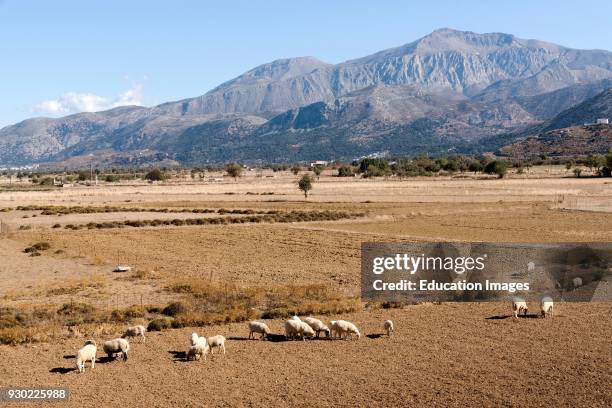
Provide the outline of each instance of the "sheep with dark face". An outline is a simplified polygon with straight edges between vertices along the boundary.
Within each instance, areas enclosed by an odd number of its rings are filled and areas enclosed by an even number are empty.
[[[77,361],[76,363],[78,372],[81,373],[85,371],[85,365],[86,361],[91,361],[91,367],[93,370],[95,363],[97,351],[97,347],[95,341],[91,340],[87,340],[84,345],[77,353]]]
[[[103,346],[103,350],[107,355],[109,359],[113,359],[117,355],[121,355],[124,361],[128,360],[129,343],[126,339],[122,338],[117,338],[112,340],[106,341]]]

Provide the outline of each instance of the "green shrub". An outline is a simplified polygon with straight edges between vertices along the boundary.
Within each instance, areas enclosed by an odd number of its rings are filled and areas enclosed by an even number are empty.
[[[488,174],[496,174],[499,178],[503,178],[505,175],[507,170],[507,166],[506,162],[498,160],[494,160],[486,164],[484,171],[484,172]]]
[[[261,318],[264,319],[272,319],[287,318],[291,315],[290,311],[286,308],[282,307],[277,307],[279,308],[273,308],[265,311],[261,314]]]
[[[166,317],[162,318],[157,318],[153,320],[148,324],[147,329],[149,331],[160,331],[172,328],[173,326],[173,319]]]
[[[145,179],[149,181],[162,181],[166,179],[166,176],[160,169],[156,168],[150,171],[145,175]]]
[[[188,310],[188,308],[184,303],[180,302],[173,302],[169,304],[162,310],[162,314],[173,317],[179,314],[186,313]]]
[[[346,166],[341,166],[338,170],[338,177],[354,177],[356,173],[355,169],[351,166],[345,165]]]

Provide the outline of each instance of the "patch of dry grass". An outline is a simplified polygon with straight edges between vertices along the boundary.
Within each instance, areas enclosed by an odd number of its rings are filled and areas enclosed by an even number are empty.
[[[148,321],[150,330],[210,325],[240,322],[262,317],[269,318],[286,318],[294,314],[305,315],[314,314],[319,315],[355,312],[362,309],[360,299],[344,297],[331,287],[321,284],[277,286],[269,288],[263,287],[240,287],[234,284],[220,284],[181,277],[168,283],[165,290],[180,296],[180,300],[164,305],[133,305],[125,308],[103,309],[84,302],[68,302],[58,307],[38,305],[0,308],[0,344],[15,344],[48,341],[55,338],[62,338],[90,332],[95,325],[114,325]],[[48,296],[75,294],[89,288],[99,289],[106,284],[103,280],[95,278],[75,281],[46,290]]]
[[[172,314],[178,322],[179,327],[186,325],[197,326],[203,324],[229,323],[251,319],[255,317],[272,318],[285,318],[294,314],[303,315],[315,314],[320,315],[353,312],[361,309],[360,298],[343,296],[335,289],[328,285],[320,284],[275,286],[271,287],[254,286],[242,288],[234,284],[217,284],[199,280],[181,278],[168,283],[167,290],[184,295],[186,302],[184,309]]]
[[[76,294],[87,289],[101,289],[105,288],[109,285],[102,276],[95,275],[91,277],[72,279],[61,283],[49,288],[45,292],[46,296],[55,296]]]

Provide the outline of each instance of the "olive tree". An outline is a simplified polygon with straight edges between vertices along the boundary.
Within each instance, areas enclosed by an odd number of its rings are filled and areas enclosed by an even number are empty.
[[[313,187],[312,185],[314,180],[313,179],[309,174],[305,174],[297,182],[299,190],[303,191],[306,199],[308,198],[308,193]]]

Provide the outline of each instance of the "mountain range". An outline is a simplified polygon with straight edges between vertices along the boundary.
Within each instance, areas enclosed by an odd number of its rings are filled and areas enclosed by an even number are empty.
[[[125,106],[101,112],[76,114],[60,118],[34,118],[0,129],[0,164],[18,165],[36,163],[67,162],[86,157],[108,164],[134,164],[149,160],[170,160],[184,164],[218,163],[231,161],[252,162],[290,162],[319,159],[349,160],[367,155],[408,155],[491,151],[534,133],[584,123],[610,114],[609,98],[601,98],[612,88],[612,53],[604,50],[579,50],[537,40],[528,40],[501,33],[480,34],[441,28],[411,43],[338,64],[329,64],[312,57],[280,59],[257,67],[197,97],[150,107]]]

